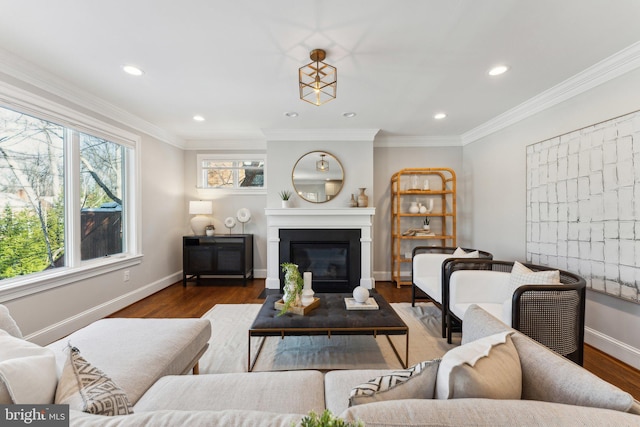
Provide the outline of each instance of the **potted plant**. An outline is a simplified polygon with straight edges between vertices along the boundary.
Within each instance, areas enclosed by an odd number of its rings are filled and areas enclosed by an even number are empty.
[[[215,233],[215,228],[213,224],[210,224],[205,227],[205,234],[208,236],[213,236]]]
[[[283,300],[284,306],[279,314],[280,315],[285,314],[291,306],[297,306],[301,305],[300,300],[304,285],[304,280],[301,275],[296,264],[290,263],[281,263],[282,271],[285,273],[283,290],[284,292]]]
[[[425,217],[423,224],[423,230],[428,231],[430,231],[430,219],[429,217]]]
[[[283,190],[279,192],[279,193],[282,203],[282,207],[285,208],[289,207],[290,199],[292,195],[292,192],[288,190]]]
[[[312,411],[300,421],[300,426],[303,427],[364,427],[364,423],[361,421],[349,422],[335,416],[328,410],[326,410],[320,415]]]

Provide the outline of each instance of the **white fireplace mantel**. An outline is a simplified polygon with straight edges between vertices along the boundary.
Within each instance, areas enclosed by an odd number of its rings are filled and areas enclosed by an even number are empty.
[[[370,289],[376,287],[372,272],[372,233],[373,217],[375,213],[375,208],[349,208],[327,209],[301,208],[266,208],[265,213],[267,220],[267,276],[265,285],[267,289],[280,289],[279,270],[280,266],[279,251],[279,229],[361,229],[361,272],[360,285]]]

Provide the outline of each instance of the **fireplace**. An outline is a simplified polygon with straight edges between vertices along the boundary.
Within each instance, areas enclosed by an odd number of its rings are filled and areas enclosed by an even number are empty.
[[[280,229],[279,262],[291,262],[298,265],[300,272],[310,271],[312,275],[312,286],[315,292],[350,292],[360,284],[361,270],[360,266],[361,252],[361,229]],[[280,282],[281,290],[284,283],[284,274],[280,271]]]
[[[372,226],[375,208],[272,208],[264,209],[267,221],[267,274],[265,285],[267,289],[281,289],[282,278],[280,263],[292,260],[289,256],[281,260],[281,231],[314,230],[316,235],[313,243],[317,245],[311,248],[314,252],[314,256],[325,256],[333,260],[340,249],[327,249],[326,241],[319,240],[324,233],[335,230],[339,235],[330,240],[337,241],[345,241],[344,233],[352,231],[359,232],[359,237],[349,237],[349,276],[348,283],[351,288],[358,285],[371,289],[375,287],[375,281],[372,272]],[[312,276],[321,276],[320,272]],[[353,248],[354,243],[358,248]]]

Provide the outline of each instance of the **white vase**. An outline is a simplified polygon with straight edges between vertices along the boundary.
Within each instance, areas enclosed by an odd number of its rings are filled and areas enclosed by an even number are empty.
[[[289,208],[290,206],[290,200],[281,200],[282,209],[283,208]]]
[[[312,303],[313,303],[314,299],[314,291],[311,289],[304,289],[302,293],[301,301],[302,305],[306,307]]]
[[[418,206],[417,202],[411,202],[411,204],[409,208],[409,212],[412,213],[418,213],[420,212],[420,208]]]

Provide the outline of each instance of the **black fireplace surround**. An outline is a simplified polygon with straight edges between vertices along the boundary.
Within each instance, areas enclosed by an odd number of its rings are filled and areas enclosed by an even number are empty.
[[[350,292],[360,284],[361,272],[361,229],[279,229],[279,257],[280,263],[289,262],[297,264],[301,274],[308,271],[312,272],[312,287],[315,292]],[[282,289],[284,282],[284,274],[280,268],[280,288]]]

